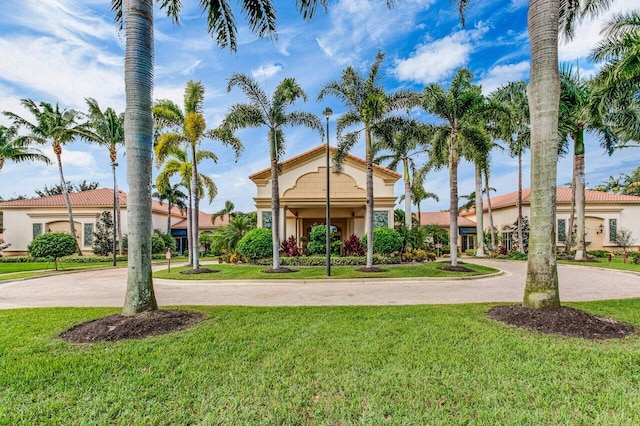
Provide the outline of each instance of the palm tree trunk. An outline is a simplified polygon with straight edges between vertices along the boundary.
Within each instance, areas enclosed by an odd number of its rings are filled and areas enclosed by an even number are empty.
[[[405,225],[408,230],[412,228],[411,201],[411,185],[409,171],[409,166],[407,158],[403,158],[404,168],[404,174],[405,204]]]
[[[475,199],[476,221],[476,232],[477,244],[476,257],[485,257],[484,246],[483,218],[482,195],[482,180],[481,169],[478,163],[475,166]]]
[[[491,245],[493,250],[496,250],[495,232],[492,209],[490,193],[489,178],[489,171],[488,168],[485,172],[485,184],[487,193],[488,213],[490,224],[490,231]]]
[[[68,186],[64,179],[62,166],[61,159],[61,148],[59,144],[54,144],[54,151],[56,155],[61,185],[62,187],[69,218],[70,228],[70,232],[73,238],[76,243],[77,249],[77,254],[82,257],[82,253],[76,232],[75,225],[71,203],[68,190]]]
[[[531,308],[560,308],[555,242],[556,196],[558,117],[560,90],[558,66],[558,36],[559,0],[530,0],[530,7],[528,13],[528,27],[531,50],[531,73],[528,94],[531,117],[531,208],[529,250],[523,306]]]
[[[458,224],[457,220],[458,216],[458,189],[457,178],[458,166],[457,147],[455,147],[455,142],[452,142],[452,147],[449,160],[450,178],[450,239],[449,243],[450,247],[450,252],[451,266],[456,267],[457,265]]]
[[[518,243],[520,253],[525,253],[523,227],[522,202],[522,154],[523,153],[519,152],[518,157],[518,220],[517,224],[518,236]]]
[[[114,190],[116,194],[116,220],[117,218],[116,228],[117,236],[119,244],[119,254],[123,254],[125,249],[124,246],[124,241],[122,235],[122,223],[120,203],[120,195],[117,186],[117,182],[114,181]]]
[[[577,243],[576,252],[574,260],[578,261],[582,261],[586,260],[585,221],[585,177],[584,132],[580,129],[575,136],[575,160],[576,182],[575,190],[577,229]]]
[[[153,80],[153,0],[124,0],[124,14],[126,34],[125,73],[126,108],[125,117],[125,141],[127,161],[127,180],[130,191],[127,205],[129,238],[127,289],[123,311],[124,315],[133,315],[145,311],[157,310],[157,305],[153,287],[151,265],[151,187],[153,140],[152,98]]]
[[[199,199],[197,165],[196,152],[196,148],[195,144],[191,144],[192,169],[191,184],[191,188],[193,204],[192,220],[191,224],[192,228],[192,237],[193,265],[193,269],[199,269]]]
[[[168,204],[168,208],[167,227],[167,235],[171,235],[171,215],[172,205],[170,201],[168,200],[167,199]]]
[[[575,217],[576,195],[577,167],[577,160],[575,154],[573,157],[573,164],[571,188],[570,212],[569,216],[567,229],[565,231],[565,253],[569,254],[575,242],[575,237],[573,231]]]
[[[366,268],[369,269],[373,267],[373,243],[374,209],[373,176],[372,147],[371,132],[367,125],[365,131],[366,153],[365,157],[367,170],[366,173],[366,216],[365,225],[367,236],[367,251]]]
[[[279,251],[280,247],[279,240],[279,212],[280,208],[279,191],[278,169],[277,158],[274,151],[272,156],[271,163],[272,189],[272,202],[271,206],[272,212],[272,238],[273,260],[272,269],[277,270],[280,268],[279,257]]]

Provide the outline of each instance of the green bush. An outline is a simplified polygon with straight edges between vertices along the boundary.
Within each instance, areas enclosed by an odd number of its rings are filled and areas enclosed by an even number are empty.
[[[507,255],[497,256],[501,259],[514,260],[527,260],[527,254],[523,253],[519,251],[512,251],[506,254]]]
[[[249,262],[254,259],[267,258],[273,256],[272,235],[271,229],[257,228],[246,233],[238,243],[237,249],[240,254],[246,257]]]
[[[628,255],[631,261],[631,263],[636,264],[640,264],[640,252],[636,251],[634,252],[629,252]]]
[[[312,227],[309,236],[309,241],[307,245],[307,251],[309,255],[321,255],[326,254],[326,226],[323,224],[317,224]],[[332,233],[331,240],[331,254],[335,255],[339,255],[342,244]]]
[[[168,234],[163,233],[159,236],[163,239],[165,246],[165,253],[167,248],[170,248],[172,253],[176,253],[175,252],[177,248],[177,244],[175,238]]]
[[[57,260],[64,256],[68,256],[76,252],[77,248],[77,244],[72,235],[60,232],[48,232],[37,237],[30,242],[27,248],[27,250],[32,257],[40,257],[53,259],[55,263],[55,268],[57,271]]]
[[[465,251],[465,255],[470,256],[468,257],[473,257],[475,256],[477,252],[476,249],[468,249],[466,250]]]
[[[154,233],[151,236],[151,249],[153,254],[165,253],[166,249],[164,239],[158,234]]]
[[[399,250],[402,245],[402,240],[398,232],[394,229],[383,227],[374,228],[373,235],[373,249],[374,253],[379,254],[388,255]],[[367,237],[365,233],[362,238],[362,242],[363,246],[367,247]]]
[[[612,253],[606,250],[590,250],[592,251],[588,251],[588,255],[592,257],[599,258],[606,258]]]

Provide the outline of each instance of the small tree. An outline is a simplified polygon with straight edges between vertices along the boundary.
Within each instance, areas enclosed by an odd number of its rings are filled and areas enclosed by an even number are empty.
[[[77,244],[72,235],[60,232],[50,232],[41,235],[32,240],[27,249],[31,257],[40,257],[53,259],[56,271],[58,270],[57,265],[57,260],[58,258],[71,255],[76,252]]]
[[[151,236],[151,246],[152,254],[160,254],[165,252],[166,250],[165,242],[162,236],[154,232]]]
[[[634,244],[636,240],[632,236],[632,232],[627,229],[622,228],[617,231],[614,239],[615,243],[623,249],[624,253],[627,253],[627,249]]]
[[[111,213],[107,211],[102,212],[96,225],[96,232],[93,233],[94,240],[92,249],[95,255],[105,256],[113,252],[114,226]]]

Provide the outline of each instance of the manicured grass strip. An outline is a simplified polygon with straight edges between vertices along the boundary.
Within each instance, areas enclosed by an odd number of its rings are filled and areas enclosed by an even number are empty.
[[[182,280],[263,280],[280,279],[284,280],[291,279],[299,280],[314,279],[326,279],[326,267],[288,267],[296,272],[288,273],[267,274],[262,271],[268,270],[269,266],[230,265],[224,264],[220,265],[201,265],[202,268],[207,268],[220,271],[216,273],[196,274],[180,274],[190,267],[171,267],[171,272],[164,270],[154,273],[154,277],[160,278]],[[340,279],[369,278],[405,278],[428,277],[455,277],[474,276],[498,272],[494,268],[468,263],[463,265],[474,271],[465,273],[445,271],[439,268],[447,265],[439,262],[430,262],[425,264],[411,265],[385,265],[379,266],[386,272],[376,273],[357,272],[363,266],[343,266],[331,268],[331,278]]]
[[[77,270],[96,269],[108,268],[113,267],[112,263],[103,262],[97,263],[58,263],[58,272],[54,268],[54,262],[25,262],[23,263],[0,263],[0,281],[48,274],[62,274],[68,272]],[[117,262],[117,266],[126,266],[127,262]]]
[[[190,330],[143,340],[77,346],[58,339],[57,334],[76,323],[118,311],[113,309],[31,309],[0,312],[0,424],[490,424],[594,424],[631,425],[640,424],[640,399],[638,393],[640,370],[640,336],[614,341],[588,341],[538,334],[497,323],[485,316],[490,304],[446,306],[249,308],[231,307],[193,308],[206,314],[208,319]],[[640,327],[639,299],[572,305],[605,315],[612,315]]]
[[[558,261],[558,263],[575,265],[589,267],[595,267],[628,271],[636,272],[640,272],[640,264],[633,264],[631,257],[628,258],[626,263],[623,262],[622,258],[618,257],[614,257],[610,263],[607,259],[598,258],[595,262],[586,262]]]

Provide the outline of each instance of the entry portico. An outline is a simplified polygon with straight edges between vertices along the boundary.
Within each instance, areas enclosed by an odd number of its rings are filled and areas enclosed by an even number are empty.
[[[302,237],[307,239],[311,227],[315,224],[326,224],[326,145],[321,145],[281,163],[281,172],[279,176],[280,202],[280,241],[292,235],[300,242]],[[348,153],[342,165],[342,173],[334,173],[334,166],[330,170],[331,223],[336,235],[343,240],[354,234],[361,238],[365,231],[366,191],[366,164],[364,160]],[[374,227],[382,226],[393,227],[396,198],[394,194],[394,184],[402,175],[378,165],[373,165],[374,204]],[[257,195],[254,199],[257,212],[258,227],[271,228],[271,171],[269,167],[248,177],[257,185]],[[330,154],[332,158],[336,148],[330,147]]]

